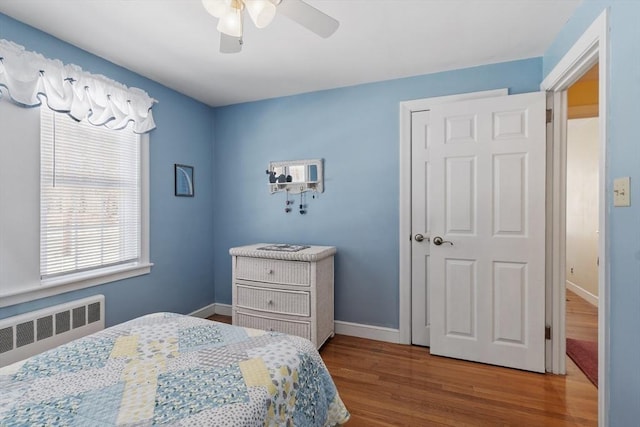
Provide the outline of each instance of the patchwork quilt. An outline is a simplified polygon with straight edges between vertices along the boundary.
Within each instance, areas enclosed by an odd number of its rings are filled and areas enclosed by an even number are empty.
[[[294,336],[239,327],[171,313],[156,313],[132,320],[0,369],[0,426],[144,426],[161,425],[184,426],[331,426],[346,423],[349,415],[320,356],[310,341]]]

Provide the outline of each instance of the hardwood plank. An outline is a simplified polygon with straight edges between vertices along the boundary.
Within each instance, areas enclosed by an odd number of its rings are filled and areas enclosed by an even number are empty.
[[[518,426],[597,426],[597,390],[574,364],[567,357],[567,376],[540,374],[429,355],[429,348],[394,344],[340,335],[336,335],[323,346],[320,352],[338,388],[341,397],[351,414],[348,426]],[[225,316],[214,316],[210,319],[230,323],[231,319]]]
[[[223,323],[231,324],[232,322],[232,317],[218,314],[215,314],[211,316],[207,318],[207,319]]]
[[[567,289],[566,294],[566,336],[570,338],[598,342],[598,309],[594,306],[573,292]]]

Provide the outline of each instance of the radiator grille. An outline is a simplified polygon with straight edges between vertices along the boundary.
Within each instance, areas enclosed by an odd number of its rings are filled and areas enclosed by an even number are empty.
[[[53,317],[54,316],[50,315],[37,319],[37,324],[36,328],[37,332],[37,340],[40,341],[47,338],[53,336]]]
[[[13,349],[14,348],[13,343],[13,328],[7,327],[0,329],[0,353],[4,353]]]
[[[104,295],[99,295],[74,301],[0,320],[0,367],[1,367],[89,334],[104,329]]]
[[[86,323],[86,308],[87,307],[83,306],[81,307],[77,307],[73,309],[73,328],[75,329],[85,325]]]
[[[16,325],[16,347],[21,347],[30,344],[34,342],[34,321],[29,321]]]
[[[97,321],[101,320],[101,304],[98,302],[87,305],[88,317],[88,323],[93,323]]]
[[[67,309],[67,311],[60,312],[55,314],[56,320],[56,334],[60,334],[66,332],[70,330],[70,313]]]

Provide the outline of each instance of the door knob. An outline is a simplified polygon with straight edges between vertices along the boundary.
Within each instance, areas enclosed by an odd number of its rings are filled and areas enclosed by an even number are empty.
[[[414,236],[414,240],[418,242],[421,242],[426,239],[425,238],[423,235],[418,233]],[[426,238],[427,241],[429,241],[429,238]]]
[[[433,238],[433,243],[438,246],[443,245],[441,244],[447,243],[453,246],[453,242],[449,241],[443,240],[443,238],[439,236],[437,236]]]

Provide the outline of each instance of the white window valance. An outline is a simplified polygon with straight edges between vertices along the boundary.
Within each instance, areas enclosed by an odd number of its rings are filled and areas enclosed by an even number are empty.
[[[95,75],[82,70],[78,65],[64,64],[59,60],[49,59],[38,53],[26,51],[24,47],[4,39],[0,39],[0,97],[7,95],[16,103],[28,107],[38,106],[44,103],[52,110],[66,113],[77,121],[85,120],[96,126],[105,126],[112,129],[120,129],[125,127],[132,121],[135,133],[145,133],[155,128],[151,108],[156,101],[141,89],[128,87],[101,75]]]

